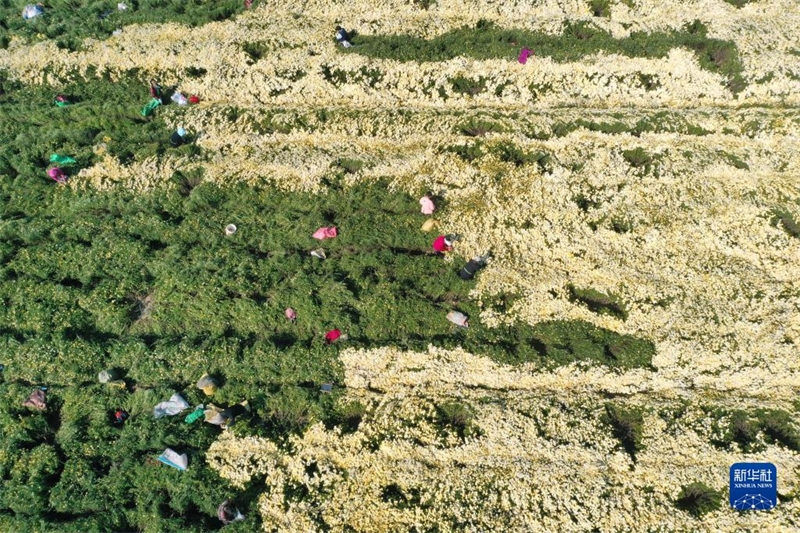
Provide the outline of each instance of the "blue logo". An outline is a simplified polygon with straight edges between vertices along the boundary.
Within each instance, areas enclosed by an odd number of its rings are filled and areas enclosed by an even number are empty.
[[[771,463],[735,463],[730,468],[730,504],[732,508],[739,510],[769,510],[777,506],[777,470],[775,465]]]

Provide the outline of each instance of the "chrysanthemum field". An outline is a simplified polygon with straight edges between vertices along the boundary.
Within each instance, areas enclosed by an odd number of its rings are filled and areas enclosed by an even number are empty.
[[[216,507],[230,499],[246,517],[224,527],[230,532],[791,532],[800,530],[800,8],[795,0],[397,0],[206,2],[89,2],[52,0],[41,17],[22,21],[24,3],[5,1],[0,38],[0,364],[0,531],[210,531],[222,527]],[[772,462],[778,469],[778,505],[770,511],[735,511],[728,506],[728,469],[736,462]],[[177,416],[154,420],[152,408],[177,391],[192,405],[249,402],[250,412],[225,429]],[[196,106],[163,105],[142,116],[153,77],[168,91],[200,96]],[[75,157],[64,186],[46,177],[51,153]],[[167,447],[188,455],[187,471],[169,468],[155,459]],[[457,274],[468,259],[488,253],[492,256],[471,282]],[[453,251],[440,258],[429,247],[438,234],[459,234]],[[32,389],[47,387],[46,411],[21,406]],[[212,398],[194,386],[205,372],[220,382]],[[352,32],[352,48],[337,46],[333,36],[338,23]],[[444,317],[451,310],[469,315],[469,329],[456,328]],[[98,373],[111,368],[124,383],[117,387],[97,382]],[[187,145],[172,148],[168,138],[179,126],[188,130]],[[314,230],[336,225],[336,239],[315,241]],[[420,214],[419,197],[435,198],[434,215]],[[335,327],[346,337],[328,346],[322,336]],[[73,105],[54,107],[55,94],[69,95]],[[131,414],[124,424],[112,423],[117,408]],[[430,217],[439,223],[431,233],[420,229]],[[535,53],[523,63],[517,59],[523,47]],[[287,306],[297,311],[296,323],[285,320]],[[308,253],[323,246],[324,261]]]

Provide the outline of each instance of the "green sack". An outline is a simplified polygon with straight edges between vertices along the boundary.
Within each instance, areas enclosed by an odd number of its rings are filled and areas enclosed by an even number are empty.
[[[69,106],[71,104],[68,102],[55,101],[55,105],[61,108]]]
[[[157,98],[152,98],[148,104],[142,109],[141,114],[143,116],[147,116],[157,107],[161,105],[161,100]]]
[[[204,408],[198,407],[197,409],[185,417],[184,422],[188,424],[192,424],[193,423],[204,416]]]
[[[74,158],[67,156],[61,156],[57,154],[51,154],[50,158],[50,162],[62,165],[71,164],[78,163]]]

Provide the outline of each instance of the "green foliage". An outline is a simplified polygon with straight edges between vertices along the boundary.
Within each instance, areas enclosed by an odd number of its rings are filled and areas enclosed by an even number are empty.
[[[636,73],[642,87],[649,91],[655,90],[661,87],[661,84],[659,80],[657,75],[650,74],[646,74],[639,72],[641,73]]]
[[[798,224],[793,214],[785,210],[779,209],[775,209],[772,213],[772,224],[780,227],[791,236],[796,238],[800,238],[800,224]]]
[[[756,417],[745,411],[739,410],[735,410],[729,413],[725,411],[716,411],[711,414],[717,415],[712,423],[712,426],[718,434],[721,434],[721,438],[712,440],[712,444],[722,448],[727,448],[734,442],[738,444],[741,450],[747,453],[762,451],[763,447],[762,443],[758,440],[758,436],[761,429],[760,424]],[[721,427],[719,419],[726,415],[730,416],[729,417],[726,425]]]
[[[405,489],[396,483],[392,483],[383,488],[381,494],[381,499],[385,502],[399,509],[418,509],[425,506],[422,501],[420,488],[410,487]]]
[[[795,421],[796,416],[784,410],[770,409],[759,409],[754,411],[732,410],[734,411],[718,410],[712,411],[713,425],[716,434],[721,435],[711,443],[722,448],[727,448],[734,443],[738,444],[742,451],[749,453],[762,452],[765,448],[765,444],[773,443],[782,445],[794,451],[800,451],[800,432],[797,428]]]
[[[570,298],[574,301],[579,301],[587,305],[590,310],[602,314],[608,314],[614,316],[623,320],[627,320],[628,312],[623,302],[613,295],[608,295],[591,288],[584,289],[578,288],[573,285],[569,285],[568,288],[570,294]]]
[[[193,405],[207,401],[192,384],[207,371],[225,383],[213,398],[221,406],[249,400],[253,412],[235,423],[233,431],[282,438],[320,419],[353,432],[364,413],[360,406],[337,407],[332,395],[319,393],[319,383],[341,381],[338,349],[389,345],[424,351],[428,345],[466,349],[508,363],[534,362],[546,366],[585,360],[620,368],[648,366],[654,350],[652,344],[574,321],[488,328],[475,319],[467,330],[454,330],[444,315],[455,307],[476,318],[482,309],[467,297],[472,285],[458,278],[456,267],[429,253],[430,237],[419,232],[418,202],[406,194],[391,193],[380,183],[315,195],[203,184],[201,175],[175,175],[176,188],[149,193],[77,191],[16,176],[0,181],[0,241],[3,252],[0,268],[0,340],[6,365],[0,415],[7,455],[0,454],[4,479],[28,498],[23,500],[6,492],[0,508],[42,517],[55,511],[63,523],[78,524],[85,512],[98,516],[89,529],[199,530],[225,495],[225,486],[204,465],[202,454],[220,430],[207,424],[186,425],[177,419],[153,420],[152,407],[178,390]],[[29,391],[15,382],[46,383],[54,393],[47,414],[20,409],[19,405]],[[151,461],[166,446],[190,453],[190,470],[183,474]],[[20,469],[30,450],[46,444],[61,458],[55,468]],[[321,244],[310,236],[321,225],[337,225],[340,235],[324,244],[329,259],[322,262],[307,253]],[[95,384],[98,371],[116,367],[133,392]],[[473,431],[456,412],[445,409],[443,423],[461,435]],[[350,338],[328,347],[321,337],[331,328],[340,328]],[[132,415],[122,428],[111,425],[111,413],[120,406]],[[290,324],[282,314],[285,307],[297,309],[298,321]],[[226,238],[222,229],[230,222],[240,226],[236,234]],[[108,503],[97,502],[98,494],[107,494]]]
[[[0,509],[7,509],[19,515],[28,516],[40,516],[47,512],[48,506],[49,480],[59,471],[59,459],[56,449],[50,444],[42,443],[23,453],[19,454],[15,463],[3,483],[0,492]]]
[[[319,417],[318,411],[306,392],[297,387],[284,387],[277,393],[270,396],[266,403],[264,422],[270,435],[278,438],[292,433],[301,434],[314,419]]]
[[[103,39],[109,37],[114,30],[132,24],[176,22],[192,26],[199,26],[208,22],[226,20],[243,10],[243,4],[238,0],[193,0],[189,1],[135,0],[127,1],[128,9],[122,12],[117,9],[117,0],[86,1],[82,0],[54,0],[46,2],[44,15],[26,21],[21,18],[22,3],[0,2],[0,18],[6,22],[0,25],[0,48],[6,48],[12,36],[20,36],[33,40],[41,38],[54,39],[60,48],[71,50],[79,50],[84,39],[89,37]]]
[[[717,152],[717,153],[730,164],[734,167],[738,169],[745,170],[749,170],[749,165],[744,161],[743,161],[735,155],[721,150]]]
[[[448,32],[428,41],[411,35],[391,35],[359,36],[359,46],[344,50],[341,53],[355,53],[377,58],[405,61],[444,61],[460,56],[472,57],[478,59],[514,58],[522,46],[535,50],[539,57],[550,57],[559,62],[575,61],[600,51],[632,57],[665,57],[671,49],[684,46],[695,52],[703,68],[726,77],[728,87],[735,95],[746,87],[742,77],[743,68],[734,42],[708,38],[706,27],[698,20],[679,31],[650,33],[636,32],[624,39],[614,39],[611,34],[585,22],[566,25],[561,36],[515,29],[501,29],[483,20],[473,28],[465,27]],[[451,81],[454,90],[472,95],[485,89],[480,80],[461,78]],[[608,0],[592,0],[592,7],[597,16],[609,16]],[[657,78],[644,76],[641,80],[643,86],[649,90],[657,88]]]
[[[642,148],[638,147],[630,150],[623,150],[622,154],[624,159],[633,167],[637,169],[640,169],[643,174],[649,173],[653,166],[655,157]]]
[[[678,133],[685,135],[704,136],[713,132],[688,122],[686,118],[674,113],[667,111],[662,111],[650,116],[640,119],[631,131],[632,135],[639,136],[643,133],[649,132],[656,133]]]
[[[126,162],[161,156],[169,147],[166,126],[157,116],[142,120],[137,111],[149,97],[145,83],[133,72],[119,83],[94,78],[58,87],[76,103],[62,109],[52,105],[53,91],[36,87],[24,88],[0,76],[0,139],[5,147],[0,166],[0,342],[5,368],[0,386],[0,520],[10,530],[116,531],[207,531],[218,526],[215,509],[232,489],[205,465],[204,452],[220,431],[207,423],[184,424],[181,417],[154,420],[152,407],[178,391],[193,405],[209,401],[192,384],[207,371],[224,383],[213,402],[226,407],[248,399],[252,412],[231,426],[236,433],[265,435],[281,441],[319,419],[352,433],[367,413],[360,403],[337,405],[336,394],[321,394],[319,383],[342,381],[338,352],[342,347],[394,346],[422,351],[430,345],[465,349],[511,364],[534,362],[545,367],[584,361],[620,368],[648,367],[654,352],[653,343],[598,328],[584,322],[551,322],[488,328],[475,319],[468,330],[454,330],[444,315],[455,307],[476,318],[482,309],[467,297],[473,285],[458,278],[457,267],[430,253],[430,237],[419,233],[418,202],[406,194],[390,192],[382,182],[346,189],[333,185],[325,196],[232,186],[224,188],[204,182],[202,169],[176,172],[166,188],[150,192],[75,190],[54,185],[44,174],[51,152],[75,156],[79,168],[97,162],[99,148]],[[505,162],[549,168],[551,156],[500,143],[489,147]],[[464,437],[478,433],[468,410],[445,404],[438,417],[443,428]],[[323,243],[329,259],[321,262],[307,253],[320,245],[310,234],[321,225],[337,225],[340,237]],[[167,446],[189,454],[190,470],[180,473],[154,460]],[[42,413],[20,407],[35,383],[48,385],[48,410]],[[362,160],[341,159],[331,167],[332,181],[365,168]],[[128,385],[122,390],[95,382],[98,371],[115,368]],[[327,347],[321,337],[331,328],[341,328],[350,338]],[[111,424],[114,410],[125,408],[132,417],[122,426]],[[483,146],[476,141],[465,148],[464,157],[481,157]],[[259,490],[252,487],[239,502],[247,512]],[[298,321],[289,324],[282,312],[288,306],[297,309]],[[270,114],[261,126],[272,131],[293,126],[273,124]],[[236,234],[225,238],[223,227],[231,222],[240,227]],[[245,111],[230,107],[227,120],[237,121]],[[368,70],[358,74],[377,83],[381,74]],[[246,521],[245,530],[259,530],[256,518]]]
[[[246,42],[241,45],[242,50],[249,58],[248,64],[254,64],[268,53],[270,49],[268,44],[263,42]]]
[[[440,150],[443,152],[448,152],[456,155],[466,162],[472,162],[479,159],[485,155],[483,142],[478,141],[473,142],[469,142],[462,145],[457,145],[445,147]]]
[[[795,421],[796,417],[789,413],[782,410],[771,409],[769,410],[757,410],[756,415],[761,428],[768,440],[771,440],[799,453],[800,451],[800,431],[797,427]]]
[[[469,330],[462,333],[464,338],[462,343],[465,349],[478,350],[498,361],[513,364],[524,362],[536,362],[546,367],[569,364],[578,361],[589,361],[615,368],[649,368],[656,349],[651,342],[628,335],[623,335],[595,327],[583,321],[547,321],[531,326],[519,324],[513,328],[503,327],[492,329],[484,329],[482,325],[471,323]]]
[[[598,122],[581,119],[575,121],[554,123],[551,129],[551,134],[556,137],[563,137],[580,128],[611,135],[628,133],[638,137],[645,133],[679,133],[683,135],[705,136],[712,132],[689,122],[683,117],[674,113],[666,111],[661,111],[648,116],[644,117],[632,125],[621,122]]]
[[[382,72],[376,68],[370,68],[363,66],[359,69],[355,71],[349,71],[341,69],[325,64],[321,66],[321,71],[325,80],[333,85],[337,87],[345,83],[365,83],[371,88],[375,88],[382,80],[384,76]]]
[[[488,133],[498,132],[503,132],[504,128],[499,124],[495,122],[476,118],[471,118],[470,120],[458,127],[458,131],[463,134],[472,137],[483,137]]]
[[[364,166],[364,162],[359,160],[353,159],[343,158],[336,161],[336,166],[340,168],[345,174],[353,174],[361,170]]]
[[[675,503],[678,508],[683,510],[698,518],[709,512],[717,510],[721,508],[721,504],[722,494],[701,482],[695,482],[682,487]]]
[[[526,151],[518,147],[510,141],[504,141],[495,144],[490,147],[490,151],[496,155],[501,161],[513,164],[513,165],[519,167],[539,160],[539,154]]]
[[[623,448],[630,456],[634,463],[636,460],[636,454],[644,448],[643,443],[643,414],[640,408],[627,408],[609,403],[604,406],[606,411],[603,417],[603,421],[611,427],[614,435],[620,442]]]
[[[413,4],[421,8],[422,9],[427,10],[431,7],[437,3],[437,1],[435,0],[412,0]]]
[[[454,432],[459,438],[463,440],[467,438],[478,436],[482,434],[480,428],[475,424],[474,417],[474,413],[469,406],[458,402],[448,402],[437,406],[437,424],[444,430]]]
[[[730,420],[729,431],[726,437],[732,441],[737,442],[744,451],[748,452],[753,450],[758,431],[760,430],[759,424],[748,416],[746,412],[737,410],[732,413]]]
[[[593,16],[600,17],[609,18],[611,13],[610,5],[609,4],[609,0],[590,0],[589,5],[590,10]]]
[[[155,117],[145,119],[138,115],[142,105],[150,99],[146,83],[129,77],[115,83],[95,78],[91,78],[63,85],[55,90],[44,86],[21,88],[3,81],[0,73],[0,82],[12,88],[0,94],[0,141],[4,145],[3,155],[0,159],[0,175],[12,178],[21,178],[30,182],[24,199],[15,204],[23,211],[28,203],[41,201],[39,185],[49,185],[50,179],[45,175],[51,153],[73,156],[79,164],[63,168],[69,175],[75,173],[82,167],[89,166],[98,160],[95,150],[101,147],[125,163],[163,154],[167,149],[190,154],[195,147],[185,146],[177,150],[169,147],[169,132],[156,110]],[[63,108],[52,105],[55,91],[69,95],[74,104]]]
[[[486,89],[486,78],[482,76],[476,79],[460,76],[450,79],[452,90],[456,93],[470,95],[475,95],[485,91]]]
[[[737,8],[742,8],[742,7],[755,0],[723,0],[726,2],[736,7]]]
[[[355,432],[358,428],[362,420],[367,413],[364,405],[357,401],[351,401],[337,406],[333,411],[332,415],[326,422],[326,426],[331,427],[338,426],[341,430],[343,434],[347,434]]]

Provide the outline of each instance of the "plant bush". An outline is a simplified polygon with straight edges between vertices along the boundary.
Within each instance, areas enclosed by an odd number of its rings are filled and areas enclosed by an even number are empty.
[[[486,89],[486,80],[483,76],[476,79],[460,76],[450,79],[452,88],[455,93],[469,95],[475,95],[485,91]]]
[[[726,440],[738,443],[743,451],[749,452],[755,449],[757,435],[760,429],[758,422],[751,419],[746,412],[737,410],[732,413],[730,421],[728,434],[726,436]]]
[[[475,424],[473,411],[467,405],[457,402],[447,402],[437,406],[437,421],[441,428],[445,430],[454,432],[461,440],[471,437],[477,436],[481,434],[480,428]]]
[[[676,501],[676,506],[696,517],[699,518],[708,513],[720,509],[721,505],[722,494],[701,482],[694,482],[688,485],[683,486]]]
[[[800,451],[800,430],[797,428],[794,416],[786,411],[773,409],[769,410],[759,410],[755,413],[762,430],[767,438],[788,448],[795,451]]]
[[[579,301],[587,305],[591,311],[603,314],[609,314],[623,320],[627,320],[628,312],[623,302],[613,295],[608,295],[594,289],[586,289],[578,288],[573,285],[569,285],[568,288],[570,294],[570,298],[574,301]]]
[[[634,463],[636,462],[636,454],[644,448],[643,441],[643,414],[641,410],[637,408],[627,408],[609,403],[604,406],[606,411],[603,417],[603,421],[611,427],[614,435],[620,442],[623,448],[630,456]]]
[[[775,209],[772,213],[772,224],[780,227],[789,235],[796,238],[800,238],[800,224],[798,224],[793,214],[783,209]]]
[[[610,17],[611,11],[609,3],[609,0],[590,0],[589,5],[590,10],[593,16],[598,17],[602,17],[606,18]]]
[[[498,132],[503,132],[504,128],[499,124],[495,122],[474,118],[473,118],[459,127],[458,131],[463,134],[472,137],[483,137],[488,133]]]
[[[630,150],[623,150],[622,154],[624,159],[633,167],[637,169],[640,169],[643,174],[649,173],[652,168],[654,160],[654,156],[642,148],[638,147]]]

